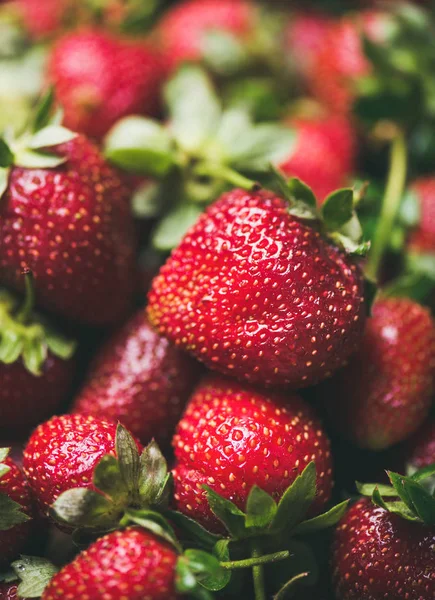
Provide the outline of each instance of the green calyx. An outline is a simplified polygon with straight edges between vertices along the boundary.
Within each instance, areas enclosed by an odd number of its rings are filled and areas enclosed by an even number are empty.
[[[33,290],[31,273],[27,272],[25,276],[26,288],[26,295],[23,305],[19,305],[18,299],[8,291],[0,289],[0,363],[11,364],[21,358],[26,369],[35,376],[42,376],[43,368],[48,352],[64,360],[70,359],[74,353],[76,346],[75,342],[69,340],[58,333],[39,317],[32,312],[33,306]]]
[[[178,242],[206,205],[213,201],[225,190],[235,186],[251,190],[256,184],[255,178],[267,173],[270,163],[278,164],[291,155],[295,140],[295,134],[284,126],[273,124],[255,124],[247,111],[240,108],[224,110],[209,77],[199,66],[185,66],[179,70],[166,86],[165,95],[168,112],[167,126],[143,117],[127,117],[115,125],[105,139],[105,156],[118,166],[141,174],[159,179],[159,183],[152,191],[141,198],[147,206],[159,206],[161,219],[153,237],[153,244],[158,250],[169,251]]]
[[[357,483],[358,490],[362,495],[371,497],[374,504],[407,520],[424,524],[435,527],[435,492],[433,484],[433,477],[435,473],[435,463],[414,472],[411,476],[401,475],[390,471],[386,471],[392,485],[364,484]]]
[[[62,112],[52,113],[54,98],[52,89],[41,100],[32,120],[18,138],[7,132],[0,140],[0,198],[7,189],[10,170],[12,166],[17,166],[32,169],[40,168],[45,169],[54,168],[64,163],[66,158],[50,151],[50,149],[74,139],[77,135],[59,124],[62,119]]]
[[[26,522],[31,519],[23,510],[21,505],[9,498],[9,497],[6,493],[0,492],[0,531],[8,530],[16,526]],[[4,463],[9,453],[10,448],[0,448],[0,479],[6,475],[10,471],[10,467]]]
[[[44,558],[23,555],[11,565],[15,575],[15,578],[20,580],[17,591],[19,598],[40,598],[49,582],[57,572],[57,568],[48,560]]]

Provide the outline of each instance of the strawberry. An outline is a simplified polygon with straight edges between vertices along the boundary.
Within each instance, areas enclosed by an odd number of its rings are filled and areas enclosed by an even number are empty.
[[[31,313],[32,297],[31,283],[28,283],[28,296],[23,306],[19,308],[16,298],[8,292],[0,289],[0,425],[3,434],[9,435],[26,432],[43,419],[48,417],[66,396],[71,385],[74,368],[73,356],[75,345],[57,333],[43,320]]]
[[[328,195],[337,189],[344,186],[355,168],[356,156],[356,137],[349,121],[345,116],[331,115],[321,116],[313,118],[298,118],[290,120],[289,124],[294,130],[296,137],[296,142],[291,155],[281,163],[280,168],[286,175],[300,178],[311,186],[316,195],[321,201]]]
[[[17,589],[18,587],[17,583],[2,583],[4,584],[0,584],[0,600],[17,600],[18,598]]]
[[[408,246],[412,252],[421,253],[435,253],[435,178],[429,176],[416,180],[412,185],[411,190],[414,194],[417,200],[417,204],[419,208],[420,216],[419,224],[410,235]]]
[[[313,411],[296,395],[280,395],[272,392],[264,393],[217,375],[210,376],[200,384],[191,398],[173,440],[176,462],[173,472],[175,481],[175,502],[177,509],[213,530],[220,530],[221,526],[205,501],[205,494],[200,485],[205,484],[243,509],[252,486],[258,486],[278,501],[287,488],[304,469],[310,461],[314,461],[319,475],[317,479],[317,495],[312,508],[313,512],[318,512],[330,498],[332,483],[332,466],[329,448],[329,441]]]
[[[430,408],[434,386],[435,348],[435,325],[428,311],[417,303],[405,298],[387,298],[378,300],[373,307],[372,317],[368,320],[361,345],[356,355],[351,359],[350,364],[337,374],[324,388],[325,407],[329,413],[332,422],[341,433],[360,447],[376,450],[384,449],[406,438],[418,428],[426,417]]]
[[[405,446],[406,461],[408,469],[413,472],[417,470],[435,463],[435,419],[430,419],[410,438]]]
[[[208,367],[249,382],[265,385],[285,385],[297,388],[310,385],[327,377],[346,362],[349,355],[358,347],[364,326],[363,285],[361,273],[355,261],[332,244],[315,229],[296,216],[291,205],[291,193],[286,201],[266,190],[250,191],[236,189],[225,194],[204,212],[175,250],[154,280],[149,296],[148,313],[151,321],[163,335],[193,354]],[[302,193],[302,184],[296,180],[290,183]],[[315,205],[314,195],[309,191],[310,201]],[[340,192],[333,200],[340,200]]]
[[[0,171],[3,195],[0,199],[0,282],[15,289],[23,289],[24,285],[21,272],[28,268],[34,273],[37,304],[71,319],[95,325],[109,325],[121,319],[129,308],[134,290],[133,276],[134,263],[133,225],[128,205],[128,192],[118,175],[104,160],[97,147],[83,136],[76,136],[67,130],[46,122],[41,126],[43,115],[36,115],[34,127],[37,131],[17,141],[1,142],[2,158]],[[55,154],[47,154],[46,147],[54,147]]]
[[[8,457],[9,448],[0,448],[0,564],[3,566],[20,552],[28,539],[31,532],[31,527],[29,520],[33,515],[33,508],[29,488],[26,480],[20,470],[12,459]]]
[[[248,39],[254,27],[256,19],[256,13],[254,5],[248,0],[184,0],[167,11],[165,15],[160,22],[157,33],[169,64],[174,68],[183,62],[200,60],[205,57],[208,35],[217,32],[221,32],[243,41]]]
[[[15,6],[25,28],[27,34],[34,40],[38,40],[56,35],[59,32],[72,5],[70,0],[13,0],[12,5]]]
[[[158,335],[150,326],[141,310],[107,342],[96,356],[87,380],[73,406],[73,412],[88,414],[114,420],[119,420],[135,435],[145,443],[153,437],[160,442],[168,442],[198,375],[197,363]]]
[[[110,533],[98,540],[55,575],[43,593],[42,600],[57,600],[62,597],[74,600],[90,598],[94,599],[121,600],[125,598],[132,600],[141,600],[148,598],[155,600],[174,600],[180,597],[175,590],[175,570],[177,555],[171,547],[139,527],[132,527],[127,529]]]
[[[134,42],[115,37],[107,32],[92,30],[80,30],[66,35],[58,40],[52,51],[49,61],[47,74],[49,82],[55,86],[56,98],[65,111],[64,122],[68,127],[98,139],[104,136],[110,128],[118,119],[131,114],[155,114],[159,107],[161,85],[165,75],[165,67],[157,51],[145,42]]]

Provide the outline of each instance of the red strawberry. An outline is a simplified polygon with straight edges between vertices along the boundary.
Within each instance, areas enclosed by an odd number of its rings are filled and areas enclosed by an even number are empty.
[[[288,202],[267,191],[249,192],[237,189],[224,195],[208,208],[174,251],[154,281],[149,296],[149,314],[151,322],[167,337],[193,354],[211,368],[244,380],[265,385],[289,385],[294,388],[311,385],[323,379],[345,363],[347,358],[358,346],[364,325],[363,288],[361,272],[351,259],[321,236],[317,231],[290,214]]]
[[[28,268],[34,273],[37,300],[40,305],[69,318],[95,325],[108,325],[121,319],[130,306],[133,292],[134,251],[132,219],[128,208],[128,192],[117,174],[105,161],[96,146],[81,135],[56,147],[56,153],[65,158],[66,163],[50,168],[25,168],[18,166],[11,166],[7,189],[0,201],[0,282],[17,289],[23,289],[22,270]],[[43,159],[35,151],[31,157],[37,164]]]
[[[325,387],[325,406],[331,416],[331,420],[341,433],[361,447],[377,450],[386,448],[406,438],[418,428],[428,414],[434,389],[435,347],[435,325],[428,311],[417,303],[405,298],[379,300],[374,304],[372,317],[368,320],[362,343],[358,352],[351,360],[350,364],[337,374]]]
[[[200,60],[204,54],[204,46],[207,34],[217,31],[220,31],[231,34],[242,40],[247,39],[252,32],[256,17],[255,8],[249,0],[185,0],[168,11],[161,21],[158,30],[161,45],[171,66],[175,67],[182,62]]]
[[[351,507],[341,521],[335,535],[332,564],[337,600],[394,600],[432,600],[435,596],[435,576],[433,550],[435,543],[435,527],[408,521],[373,504],[367,498],[359,501]]]
[[[124,530],[112,532],[98,540],[55,575],[43,593],[42,600],[57,600],[61,598],[76,600],[96,599],[115,600],[143,600],[147,598],[154,600],[174,600],[179,597],[175,590],[175,568],[177,556],[171,547],[140,527],[133,527]]]
[[[158,335],[150,326],[142,310],[111,338],[107,342],[96,357],[88,379],[73,406],[73,411],[120,421],[145,443],[154,437],[160,442],[168,442],[198,375],[197,363]]]
[[[47,514],[50,507],[61,493],[72,488],[80,487],[93,489],[92,478],[95,466],[104,455],[109,454],[115,457],[115,448],[116,424],[90,416],[76,415],[53,416],[49,421],[41,424],[32,434],[24,451],[23,467],[31,488],[43,512]]]
[[[285,29],[284,36],[284,48],[293,67],[298,72],[305,76],[310,73],[315,61],[316,57],[322,50],[332,25],[334,21],[329,15],[312,11],[314,12],[300,12],[291,16],[288,24]]]
[[[311,460],[315,461],[317,469],[317,496],[313,506],[314,512],[318,512],[330,497],[332,484],[332,466],[329,448],[329,441],[313,411],[296,395],[280,395],[276,393],[264,393],[219,376],[209,376],[195,391],[179,424],[173,442],[177,462],[174,468],[176,508],[215,531],[222,527],[210,510],[201,485],[206,484],[243,510],[249,493],[253,485],[257,485],[277,500]]]
[[[65,111],[64,121],[67,126],[95,138],[102,138],[114,123],[121,118],[133,114],[155,115],[159,107],[161,86],[165,75],[165,67],[157,51],[145,42],[134,42],[117,38],[106,32],[84,30],[67,34],[58,40],[51,54],[48,69],[48,79],[55,87],[57,99]]]
[[[418,227],[412,233],[409,240],[409,250],[419,253],[435,253],[435,178],[429,177],[416,180],[413,184],[411,189],[417,198],[420,211],[420,221]]]
[[[435,463],[435,419],[432,418],[427,421],[408,441],[405,448],[406,462],[408,467],[412,469],[412,471],[428,466]]]
[[[289,121],[289,125],[293,127],[296,135],[296,143],[292,154],[279,167],[286,175],[300,178],[312,188],[319,200],[323,200],[326,196],[335,190],[345,186],[355,167],[356,137],[349,121],[345,116],[328,115],[312,118],[299,118]]]
[[[26,480],[20,470],[12,459],[8,458],[8,449],[3,447],[0,451],[0,546],[0,565],[4,566],[7,562],[16,557],[28,539],[31,532],[31,524],[28,519],[33,515],[33,508],[29,488]]]
[[[12,4],[16,7],[25,27],[26,31],[32,39],[39,40],[42,38],[51,37],[59,32],[71,6],[71,0],[13,0]]]

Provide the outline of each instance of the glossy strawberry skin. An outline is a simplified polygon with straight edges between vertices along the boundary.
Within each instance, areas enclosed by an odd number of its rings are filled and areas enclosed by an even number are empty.
[[[22,506],[22,511],[32,518],[33,514],[33,508],[30,490],[27,482],[23,474],[13,460],[8,457],[4,462],[10,469],[7,473],[0,478],[0,494],[7,494],[8,497]],[[9,561],[17,557],[19,553],[23,548],[31,533],[32,527],[32,521],[29,521],[15,526],[7,530],[0,531],[0,566],[4,567]]]
[[[163,335],[193,354],[210,368],[246,381],[263,385],[286,385],[296,389],[322,380],[345,363],[347,358],[358,346],[364,325],[363,286],[360,269],[352,260],[322,238],[316,231],[289,214],[286,202],[266,190],[252,193],[237,189],[224,195],[203,214],[162,268],[154,281],[150,292],[148,313],[151,321]]]
[[[103,598],[107,600],[143,600],[147,598],[154,600],[175,600],[179,598],[175,590],[175,575],[176,553],[166,544],[158,540],[150,533],[138,527],[133,527],[125,530],[115,531],[99,539],[56,574],[42,595],[42,600],[56,600],[63,598],[70,600],[79,600]]]
[[[162,59],[152,46],[143,42],[131,42],[102,31],[84,30],[67,34],[58,40],[51,54],[47,73],[48,81],[55,86],[56,98],[65,111],[64,122],[72,130],[82,132],[93,138],[101,139],[120,118],[133,114],[154,115],[159,110],[161,88],[165,75],[165,66]]]
[[[206,502],[202,485],[206,484],[223,496],[233,501],[243,510],[250,490],[255,483],[278,500],[296,477],[312,460],[316,461],[318,494],[313,506],[313,513],[318,512],[330,497],[332,485],[332,465],[328,440],[315,413],[297,395],[263,392],[217,375],[210,375],[196,389],[177,428],[173,443],[176,459],[174,470],[176,508],[197,520],[209,529],[220,531],[222,526],[212,514]]]
[[[169,10],[160,22],[158,30],[159,40],[169,63],[173,69],[184,61],[197,61],[203,59],[203,42],[208,32],[221,31],[234,35],[240,39],[248,38],[253,29],[256,17],[254,7],[251,2],[243,0],[238,1],[230,0],[185,0]]]
[[[42,306],[67,318],[94,325],[109,325],[122,319],[130,306],[133,294],[134,252],[133,224],[128,205],[128,191],[117,174],[104,160],[96,146],[81,135],[71,141],[58,147],[59,153],[68,158],[65,164],[53,169],[26,169],[15,167],[11,171],[8,189],[0,201],[0,281],[15,289],[24,290],[23,269],[28,268],[34,273],[37,303]]]
[[[411,233],[408,245],[410,250],[419,253],[435,253],[435,178],[427,177],[415,181],[412,186],[412,190],[416,196],[420,210],[420,222],[413,232]]]
[[[324,42],[328,35],[333,22],[332,18],[326,14],[311,11],[309,12],[302,12],[291,15],[288,24],[285,29],[284,36],[284,48],[286,52],[286,56],[295,70],[305,77],[312,69],[318,53],[322,51]]]
[[[328,194],[347,185],[349,179],[355,168],[356,150],[356,137],[349,120],[345,116],[329,115],[316,118],[295,119],[290,121],[289,125],[294,129],[296,136],[296,143],[292,154],[280,165],[280,169],[289,177],[298,177],[312,188],[318,200],[322,202]]]
[[[9,365],[0,362],[0,431],[8,435],[26,433],[33,427],[50,416],[66,397],[71,386],[74,372],[74,360],[63,360],[53,355],[49,352],[43,366],[43,373],[39,376],[34,376],[24,366],[21,360]]]
[[[155,437],[159,444],[168,442],[181,415],[185,403],[194,386],[199,374],[199,364],[158,335],[148,322],[143,309],[107,341],[96,357],[87,380],[73,406],[72,411],[120,421],[145,444]]]
[[[332,422],[343,435],[361,447],[376,450],[387,448],[411,435],[423,422],[430,408],[434,387],[435,351],[435,325],[428,311],[410,299],[380,299],[374,304],[371,318],[367,321],[365,333],[360,348],[348,365],[329,382],[322,391]]]
[[[54,416],[48,421],[38,426],[31,436],[24,450],[23,468],[32,490],[43,513],[48,515],[48,509],[62,492],[77,487],[84,487],[94,489],[92,485],[92,477],[95,466],[104,455],[109,454],[115,456],[116,423],[89,416],[77,415]]]
[[[373,505],[370,499],[362,499],[350,508],[338,526],[335,535],[332,564],[335,588],[338,600],[432,600],[435,596],[435,573],[433,559],[433,549],[435,542],[435,528],[407,521],[399,516]]]

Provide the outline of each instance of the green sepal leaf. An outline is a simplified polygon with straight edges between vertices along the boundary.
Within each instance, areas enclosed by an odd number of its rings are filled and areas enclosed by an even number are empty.
[[[28,149],[21,149],[15,156],[15,164],[23,168],[35,169],[39,168],[44,169],[48,169],[57,167],[63,164],[67,161],[66,157],[61,156],[40,151],[35,151]]]
[[[93,475],[93,483],[96,488],[111,498],[114,503],[121,505],[127,502],[128,498],[128,491],[121,473],[119,462],[116,458],[110,455],[104,455],[95,467]]]
[[[398,493],[392,486],[381,484],[364,483],[356,482],[356,486],[358,491],[361,495],[371,497],[376,488],[382,496],[389,497],[398,497]]]
[[[4,461],[8,456],[10,452],[11,447],[1,447],[0,450],[0,463],[3,463]]]
[[[108,529],[116,524],[120,516],[111,500],[101,494],[86,488],[74,488],[64,492],[59,496],[51,507],[50,511],[54,519],[67,524],[73,528],[79,528]]]
[[[131,199],[131,205],[133,214],[136,218],[143,219],[148,219],[158,216],[164,207],[162,195],[162,190],[163,186],[157,182],[146,181],[135,190]]]
[[[231,578],[231,572],[222,568],[217,557],[202,550],[192,549],[185,550],[184,556],[187,558],[190,570],[194,573],[198,582],[206,589],[212,591],[218,591],[224,588],[229,582]]]
[[[40,598],[46,587],[58,570],[51,562],[44,558],[28,556],[22,556],[11,564],[17,577],[21,580],[17,590],[19,598]]]
[[[321,214],[327,229],[334,231],[340,229],[353,217],[353,190],[349,188],[336,191],[329,195],[327,197],[321,205]]]
[[[413,473],[410,477],[413,481],[419,482],[423,481],[432,476],[435,475],[435,463],[428,465],[419,469]],[[2,460],[0,455],[0,462]]]
[[[213,553],[218,559],[221,562],[229,561],[230,558],[229,545],[231,541],[229,538],[224,538],[218,540],[215,544],[212,551]]]
[[[116,440],[115,444],[120,473],[127,491],[130,493],[132,498],[134,499],[138,489],[140,472],[140,459],[138,449],[134,439],[127,429],[118,423],[116,434]]]
[[[73,340],[67,338],[55,331],[46,326],[45,329],[46,334],[45,337],[45,341],[50,352],[54,355],[64,360],[69,360],[74,354],[76,350],[77,346],[77,342]]]
[[[346,511],[349,501],[347,500],[335,506],[328,511],[311,519],[304,521],[298,525],[296,527],[293,531],[293,535],[303,535],[309,533],[313,533],[333,526],[339,521]]]
[[[24,512],[21,505],[10,498],[4,493],[0,492],[0,531],[3,531],[11,529],[16,526],[24,523],[30,520],[30,517]]]
[[[270,124],[261,124],[253,126],[235,140],[227,157],[228,161],[232,168],[242,171],[261,173],[267,173],[270,169],[270,164],[278,165],[291,155],[295,142],[295,134],[289,129],[280,125]]]
[[[48,125],[34,134],[28,142],[28,148],[34,150],[56,146],[68,142],[77,137],[77,134],[64,127],[57,125]]]
[[[414,512],[421,520],[423,522],[428,525],[435,525],[435,498],[424,489],[424,487],[409,477],[402,476],[389,472],[388,474],[396,489],[400,492],[400,496],[410,510]]]
[[[167,471],[167,463],[156,442],[153,439],[143,451],[140,457],[140,469],[138,482],[139,488],[139,495],[142,502],[155,505],[159,503],[159,500],[163,500],[162,495],[163,491],[169,486],[170,480],[170,476]]]
[[[170,132],[157,122],[143,117],[131,116],[118,121],[105,138],[105,157],[118,166],[126,170],[160,178],[165,176],[173,167],[176,159],[174,146]]]
[[[203,487],[206,491],[207,500],[213,513],[225,526],[234,538],[239,539],[243,538],[246,534],[245,515],[234,503],[229,500],[224,498],[218,494],[208,486],[204,485]]]
[[[42,97],[39,102],[37,106],[33,120],[32,127],[32,131],[35,133],[39,131],[45,127],[50,123],[50,117],[52,110],[54,102],[54,87],[51,86],[47,91]]]
[[[179,552],[181,552],[181,547],[177,540],[175,533],[168,521],[159,513],[152,510],[144,509],[127,509],[121,523],[124,525],[130,523],[134,523],[153,533],[157,536],[160,537],[169,543]]]
[[[272,164],[270,167],[271,181],[270,185],[281,196],[289,202],[289,213],[298,218],[305,220],[314,220],[318,219],[316,204],[316,199],[311,189],[304,183],[300,180],[296,178],[288,179],[277,169]]]
[[[293,483],[287,489],[280,500],[275,517],[271,524],[271,529],[283,530],[290,532],[303,519],[314,500],[316,495],[316,469],[315,464],[312,460],[307,466],[301,474],[297,476]]]
[[[170,126],[172,134],[181,148],[188,153],[199,153],[209,140],[213,138],[218,126],[221,115],[221,106],[210,79],[204,70],[197,66],[187,65],[180,69],[177,73],[166,85],[165,96],[170,115]]]
[[[10,169],[6,168],[0,167],[0,200],[3,195],[7,189],[8,186]]]
[[[40,340],[32,338],[24,339],[21,353],[24,364],[27,370],[34,375],[37,376],[41,375],[41,367],[44,363],[47,357],[47,346],[41,343]]]
[[[317,201],[314,193],[308,185],[297,178],[294,177],[289,179],[286,183],[289,193],[292,198],[303,202],[312,209],[315,210],[317,205]]]
[[[177,511],[167,511],[163,514],[184,534],[185,534],[188,540],[198,544],[208,551],[212,550],[221,540],[219,536],[208,531],[195,521],[182,513]]]
[[[412,511],[414,510],[413,503],[411,497],[410,497],[406,488],[404,479],[401,475],[387,470],[387,474],[390,480],[400,499],[405,503],[408,508]]]
[[[277,511],[277,505],[274,499],[266,492],[254,484],[250,491],[247,500],[245,525],[249,528],[264,528],[271,523],[274,518]]]
[[[155,249],[162,252],[168,252],[178,245],[186,233],[195,223],[203,211],[202,207],[191,203],[183,203],[176,206],[160,220],[152,236],[152,244]]]
[[[11,166],[12,166],[14,161],[14,157],[13,153],[4,139],[0,137],[0,168],[6,169]]]
[[[208,67],[217,73],[228,76],[239,71],[247,65],[249,61],[249,56],[242,42],[235,35],[223,30],[213,30],[208,32],[203,36],[202,43],[202,55]]]
[[[372,495],[372,502],[376,505],[405,519],[414,522],[421,522],[419,517],[415,513],[409,509],[405,503],[401,501],[395,502],[390,502],[386,503],[383,499],[378,489],[375,488]]]

